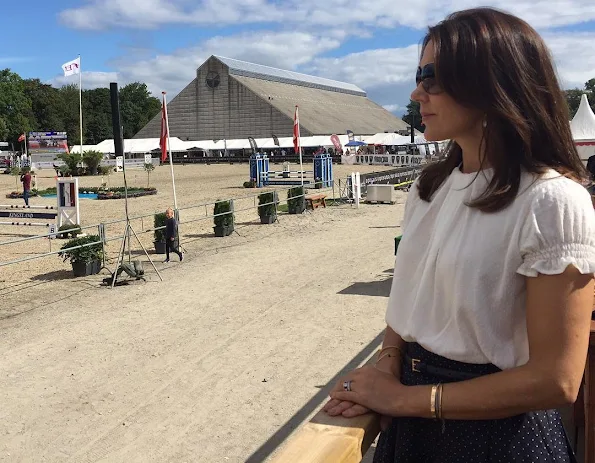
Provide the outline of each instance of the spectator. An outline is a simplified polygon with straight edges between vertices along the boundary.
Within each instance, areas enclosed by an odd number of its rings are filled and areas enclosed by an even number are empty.
[[[170,251],[176,253],[179,257],[180,261],[184,260],[183,259],[183,255],[181,251],[179,251],[177,243],[179,238],[178,237],[178,225],[176,220],[172,209],[168,208],[166,211],[166,258],[164,262],[170,262]]]

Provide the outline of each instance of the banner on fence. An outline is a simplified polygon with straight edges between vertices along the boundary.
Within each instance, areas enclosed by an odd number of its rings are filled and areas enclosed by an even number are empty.
[[[360,175],[362,190],[366,192],[367,185],[374,184],[391,184],[395,185],[413,180],[419,176],[422,170],[422,167],[411,167],[405,167],[378,172],[369,173]]]

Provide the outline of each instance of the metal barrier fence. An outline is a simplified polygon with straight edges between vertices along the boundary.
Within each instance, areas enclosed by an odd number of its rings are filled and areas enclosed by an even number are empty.
[[[126,219],[119,219],[104,222],[97,224],[80,227],[85,233],[100,236],[99,241],[66,249],[52,250],[52,237],[55,237],[55,233],[50,233],[31,236],[0,242],[0,255],[9,255],[3,250],[10,246],[28,241],[41,240],[47,240],[49,251],[42,253],[0,262],[0,267],[12,265],[56,255],[62,252],[100,244],[104,245],[127,238],[123,233],[109,236],[108,229],[118,225],[122,225],[122,232],[125,228]],[[179,220],[179,225],[183,225],[210,219],[220,216],[245,212],[264,206],[275,204],[276,213],[279,204],[295,199],[306,196],[306,189],[304,194],[285,198],[287,199],[263,204],[256,204],[259,195],[273,191],[280,192],[287,192],[297,186],[285,189],[272,189],[268,191],[225,200],[220,200],[179,208],[175,216],[179,217],[179,211],[191,212],[204,210],[205,214],[195,218],[190,217]],[[251,206],[237,209],[232,206],[232,211],[217,214],[209,213],[209,209],[213,210],[216,203],[222,201],[230,201],[232,205],[252,198],[253,202]],[[142,230],[136,234],[141,235],[164,229],[166,226],[145,228],[144,219],[154,220],[155,212],[129,217],[130,222],[140,222]],[[331,188],[322,189],[316,191],[325,191],[334,190],[334,182]]]

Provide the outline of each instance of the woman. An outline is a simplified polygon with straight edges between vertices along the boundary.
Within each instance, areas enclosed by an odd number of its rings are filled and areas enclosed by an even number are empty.
[[[412,98],[419,103],[428,141],[451,139],[446,159],[427,167],[409,193],[386,318],[388,324],[378,364],[348,373],[334,388],[325,409],[330,415],[356,416],[371,410],[387,417],[375,454],[375,463],[440,462],[575,462],[556,408],[576,401],[585,363],[593,298],[593,274],[595,270],[595,216],[589,195],[579,183],[586,174],[572,141],[566,104],[556,78],[550,55],[541,38],[528,24],[513,16],[489,8],[457,12],[427,32]]]

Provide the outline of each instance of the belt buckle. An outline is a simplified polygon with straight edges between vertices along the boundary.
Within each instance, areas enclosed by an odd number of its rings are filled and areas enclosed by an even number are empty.
[[[421,372],[417,367],[417,366],[421,361],[420,359],[412,358],[411,361],[411,367],[413,372],[416,372],[421,373]]]

